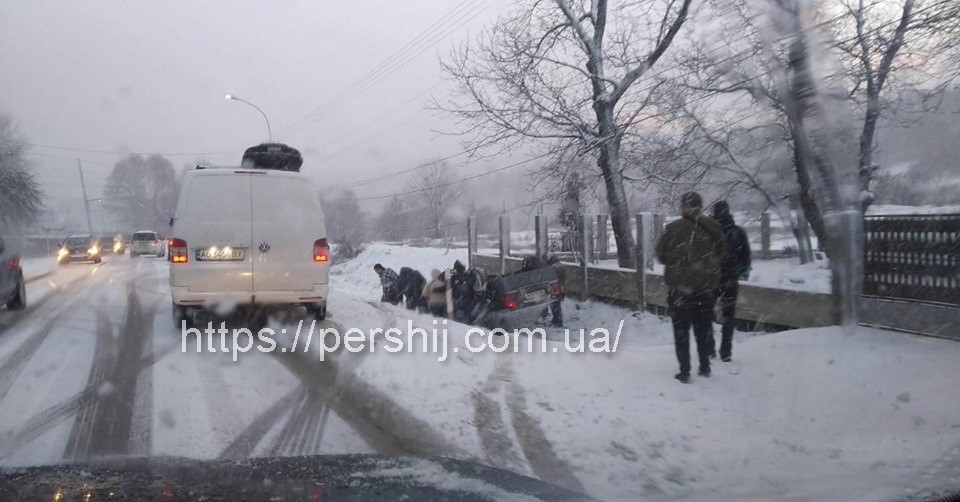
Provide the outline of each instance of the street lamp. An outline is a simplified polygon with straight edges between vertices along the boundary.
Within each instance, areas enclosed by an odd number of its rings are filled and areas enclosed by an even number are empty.
[[[231,93],[227,93],[223,96],[228,100],[233,100],[241,102],[246,104],[256,109],[263,117],[266,123],[268,131],[268,138],[272,143],[272,131],[270,125],[269,120],[267,116],[260,108],[253,104],[235,95],[229,94]]]

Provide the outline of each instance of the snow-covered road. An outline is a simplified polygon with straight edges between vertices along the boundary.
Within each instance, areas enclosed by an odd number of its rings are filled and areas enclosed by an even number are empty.
[[[89,458],[101,455],[146,454],[205,458],[322,453],[369,452],[377,451],[327,406],[317,375],[294,371],[300,354],[290,354],[282,359],[268,354],[252,353],[235,363],[229,354],[181,352],[179,330],[172,325],[164,259],[112,257],[99,264],[70,264],[27,286],[31,305],[25,312],[0,312],[0,461],[4,465],[28,465]]]
[[[111,257],[99,265],[73,263],[27,285],[30,307],[22,312],[0,311],[0,465],[31,465],[112,455],[173,455],[200,459],[372,452],[421,456],[449,456],[494,465],[609,500],[668,499],[834,499],[883,500],[941,480],[944,468],[960,463],[960,343],[866,329],[849,336],[832,329],[792,331],[760,336],[737,335],[735,367],[717,363],[714,377],[683,386],[671,378],[676,366],[668,320],[603,304],[565,302],[566,320],[571,329],[611,326],[624,319],[624,340],[615,354],[463,353],[439,364],[436,353],[338,353],[321,364],[316,353],[245,352],[235,363],[230,353],[182,352],[180,330],[172,325],[166,260]],[[376,261],[390,266],[445,267],[459,257],[459,251],[374,245],[354,260],[338,265],[332,278],[331,315],[320,327],[369,329],[412,324],[429,328],[435,319],[376,302],[378,284],[371,268]],[[461,348],[465,325],[450,324],[451,346]],[[549,347],[562,347],[563,332],[548,329]]]

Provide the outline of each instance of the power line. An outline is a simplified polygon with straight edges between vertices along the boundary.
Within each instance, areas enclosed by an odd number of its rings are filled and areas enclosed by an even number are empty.
[[[338,98],[344,97],[348,95],[353,91],[352,86],[364,83],[365,79],[374,76],[387,65],[391,63],[400,55],[414,44],[418,42],[424,35],[435,30],[441,23],[445,23],[447,19],[469,2],[475,1],[473,0],[463,0],[413,39],[389,56],[375,67],[369,70],[343,89],[326,103],[308,113],[307,115],[296,121],[285,130],[284,134],[295,129],[302,124],[304,124],[311,119],[317,114],[321,113],[324,109],[334,105]]]
[[[378,200],[417,193],[447,186],[503,171],[539,159],[544,158],[548,155],[542,155],[487,172],[455,181],[424,188],[380,196],[360,198],[355,200]],[[370,179],[346,186],[351,187],[371,183],[382,178],[397,176],[411,171],[429,166],[464,154],[471,150],[466,150],[443,159],[437,160],[393,173],[387,176]],[[747,83],[756,78],[771,73],[774,69],[770,69],[755,75],[751,76],[731,85],[735,86]],[[899,19],[878,26],[864,34],[870,33],[870,31],[878,31],[885,26],[899,23]],[[817,26],[804,31],[808,31],[832,22],[842,17],[838,15],[830,20],[825,21]],[[707,94],[687,101],[692,102],[700,101],[714,96]],[[761,110],[749,116],[741,118],[738,122],[760,115]],[[916,13],[933,8],[936,4],[920,9]],[[845,41],[852,41],[856,39],[855,36]],[[738,55],[734,55],[725,59],[730,60]],[[725,60],[721,60],[715,64],[722,64]],[[751,52],[749,49],[740,53]],[[746,36],[737,40],[745,40]],[[879,0],[874,4],[883,1]],[[728,42],[727,46],[732,45]]]
[[[70,147],[64,146],[25,142],[21,144],[37,148],[98,154],[115,155],[124,155],[128,154],[150,156],[150,155],[171,156],[206,156],[235,154],[238,152],[146,152],[124,151],[115,151],[76,147]]]
[[[426,32],[433,32],[433,34],[416,43],[419,47],[411,48],[411,52],[397,57],[406,47],[400,50],[372,70],[349,85],[327,103],[315,109],[284,130],[283,134],[287,135],[312,124],[374,86],[429,49],[489,8],[490,0],[465,0],[441,19],[443,25],[435,30],[431,27],[426,30],[414,40],[420,39]],[[465,4],[468,4],[464,11],[444,20],[453,12]]]
[[[475,175],[460,179],[432,186],[381,196],[366,197],[351,199],[356,201],[369,200],[378,200],[419,193],[460,183],[486,176],[494,174],[526,164],[536,160],[540,160],[549,156],[549,154],[545,154],[539,156],[526,159],[522,161],[516,162],[503,167]],[[351,200],[349,199],[335,199],[338,201]]]
[[[345,188],[353,188],[370,184],[398,176],[448,160],[473,152],[476,149],[470,148],[443,158],[418,165],[413,167],[388,174],[364,179],[344,185]],[[748,48],[713,63],[717,65],[729,62],[740,63],[752,56],[752,49]],[[748,39],[751,35],[745,35],[717,47],[710,52],[714,53]],[[845,14],[841,14],[802,31],[807,32],[824,27],[842,18]],[[768,70],[734,85],[747,83],[754,78],[766,75],[774,70]],[[889,25],[895,25],[898,21],[886,23],[865,33],[865,35]],[[662,71],[664,72],[682,68],[682,64],[678,63]],[[866,9],[881,3],[887,0],[876,0],[871,4],[867,5]],[[640,91],[650,91],[655,86],[651,85],[646,87],[636,89]],[[689,75],[695,73],[691,71],[680,75]],[[693,98],[698,101],[705,98]],[[934,7],[930,5],[927,9]],[[855,38],[846,41],[854,40]]]

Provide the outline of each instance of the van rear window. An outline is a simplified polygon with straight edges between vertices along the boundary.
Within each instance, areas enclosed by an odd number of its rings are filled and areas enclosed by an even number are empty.
[[[197,176],[190,182],[183,214],[177,217],[213,223],[229,223],[249,221],[251,200],[250,176],[241,175],[218,175],[216,176]]]
[[[157,237],[155,233],[151,232],[138,232],[133,234],[133,241],[151,241],[156,240]]]

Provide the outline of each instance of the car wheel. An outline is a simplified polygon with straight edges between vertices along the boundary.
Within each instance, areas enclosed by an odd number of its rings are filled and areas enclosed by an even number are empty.
[[[18,278],[17,287],[14,297],[6,303],[8,310],[23,310],[26,306],[26,298],[25,281],[21,272]]]
[[[172,317],[175,327],[180,328],[184,326],[184,321],[186,324],[186,328],[190,328],[194,326],[194,318],[188,308],[174,304],[172,306]]]
[[[137,254],[131,251],[129,256],[132,258],[134,258],[138,255]]]
[[[102,260],[103,259],[99,257],[94,260],[94,264],[100,264]]]

